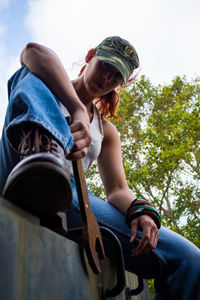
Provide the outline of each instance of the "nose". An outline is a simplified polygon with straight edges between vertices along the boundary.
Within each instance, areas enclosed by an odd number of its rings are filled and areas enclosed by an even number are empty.
[[[107,71],[103,73],[102,77],[104,81],[109,82],[111,81],[113,76],[112,72],[108,71]]]

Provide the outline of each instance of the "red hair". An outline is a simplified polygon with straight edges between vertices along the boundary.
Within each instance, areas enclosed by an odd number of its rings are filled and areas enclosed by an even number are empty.
[[[107,94],[95,99],[94,102],[98,109],[102,118],[105,117],[110,118],[114,117],[117,118],[117,116],[115,114],[116,109],[119,101],[119,96],[115,89],[113,90]]]

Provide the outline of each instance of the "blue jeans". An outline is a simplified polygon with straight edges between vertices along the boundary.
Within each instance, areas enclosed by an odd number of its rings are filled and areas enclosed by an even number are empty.
[[[135,257],[131,256],[131,249],[137,245],[142,233],[140,231],[136,241],[132,243],[129,242],[130,234],[130,229],[126,226],[124,215],[110,204],[99,199],[89,192],[89,196],[93,212],[96,216],[99,223],[112,229],[116,234],[121,242],[124,255],[126,269],[146,279],[155,278],[155,288],[156,290],[155,299],[178,300],[200,300],[200,250],[190,242],[181,236],[163,227],[159,231],[159,240],[156,249]],[[32,122],[44,127],[62,143],[66,155],[73,146],[73,140],[67,123],[59,108],[59,102],[46,86],[24,66],[13,75],[9,81],[8,85],[9,95],[9,103],[4,124],[2,136],[0,143],[0,195],[7,177],[10,172],[20,159],[16,149],[16,142],[18,139],[18,132],[21,124],[25,122]],[[71,228],[81,226],[81,222],[79,208],[74,180],[72,177],[73,202],[68,211],[67,215],[68,227]]]

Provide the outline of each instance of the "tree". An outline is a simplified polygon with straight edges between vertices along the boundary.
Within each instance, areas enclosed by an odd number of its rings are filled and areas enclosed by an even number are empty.
[[[151,202],[159,211],[162,217],[164,225],[183,235],[200,247],[200,183],[200,81],[198,78],[191,82],[187,82],[186,78],[176,77],[171,84],[162,86],[153,86],[150,81],[143,76],[131,87],[119,90],[120,96],[120,101],[117,112],[119,118],[111,120],[120,134],[122,147],[123,159],[126,176],[129,186],[136,194]],[[94,165],[87,175],[90,190],[98,196],[105,199],[105,196],[102,185],[100,185],[96,165]]]

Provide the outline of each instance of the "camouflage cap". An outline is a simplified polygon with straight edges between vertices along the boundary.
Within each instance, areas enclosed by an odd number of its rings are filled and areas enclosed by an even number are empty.
[[[105,39],[97,46],[97,50],[96,55],[98,59],[106,62],[111,64],[118,69],[121,73],[123,77],[125,83],[127,83],[135,68],[139,67],[139,59],[137,53],[135,49],[128,41],[117,36],[113,36]]]

